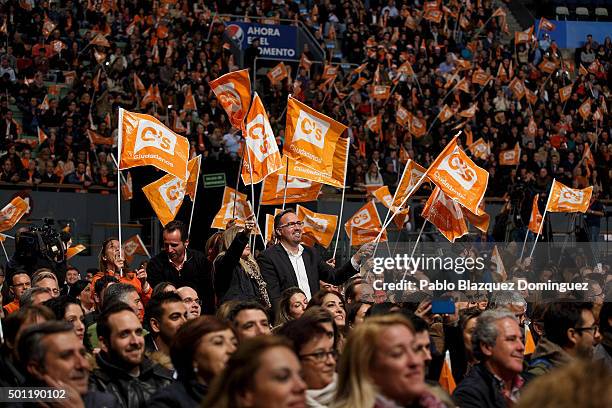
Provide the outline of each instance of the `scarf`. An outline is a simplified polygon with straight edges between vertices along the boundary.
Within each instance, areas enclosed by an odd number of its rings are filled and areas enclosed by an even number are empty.
[[[333,381],[322,389],[310,389],[306,390],[306,403],[307,407],[312,408],[327,408],[333,402],[336,390],[337,384],[337,374],[334,374]]]
[[[258,264],[250,257],[246,259],[241,258],[239,262],[242,268],[249,277],[254,280],[258,287],[260,298],[265,304],[269,309],[271,306],[271,302],[270,302],[266,287],[267,286],[260,272]]]

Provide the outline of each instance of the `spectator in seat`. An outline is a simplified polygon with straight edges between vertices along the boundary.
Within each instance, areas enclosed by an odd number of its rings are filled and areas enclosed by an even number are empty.
[[[144,343],[143,330],[140,320],[131,307],[121,302],[116,302],[105,307],[98,319],[98,332],[101,349],[100,353],[96,355],[96,361],[98,368],[94,369],[91,376],[91,388],[95,390],[112,393],[124,407],[144,407],[148,399],[159,389],[173,382],[171,371],[153,362],[144,355]]]
[[[51,292],[48,288],[44,287],[31,287],[23,292],[20,299],[20,309],[26,307],[26,306],[39,305],[54,297]]]
[[[41,182],[44,183],[51,183],[56,184],[60,182],[60,178],[57,174],[56,171],[55,166],[52,160],[48,160],[44,165],[45,170],[41,175]]]
[[[2,164],[2,170],[0,173],[0,181],[11,183],[15,183],[19,181],[19,174],[14,170],[13,161],[7,157]]]
[[[153,297],[148,303],[146,308],[144,321],[148,327],[149,333],[145,337],[145,351],[152,352],[158,351],[170,356],[170,345],[179,328],[187,321],[188,317],[187,309],[181,297],[176,292],[165,292]]]
[[[233,306],[228,315],[228,319],[233,325],[240,340],[255,337],[262,335],[267,335],[271,334],[271,330],[268,312],[262,305],[257,302],[249,301],[243,301],[245,302],[240,302]]]
[[[200,316],[202,308],[201,305],[202,303],[198,296],[197,292],[193,288],[185,286],[176,290],[179,295],[187,308],[189,320],[194,319]]]
[[[66,321],[72,324],[75,333],[81,342],[83,341],[85,333],[84,319],[84,315],[82,307],[77,301],[66,296],[62,296],[48,300],[43,304],[51,309],[55,315],[56,319]]]
[[[67,184],[71,184],[80,185],[84,187],[88,187],[92,185],[93,181],[91,177],[86,173],[86,163],[81,162],[78,163],[74,172],[70,173],[65,177],[64,182]]]
[[[282,291],[279,306],[276,312],[275,327],[281,326],[290,321],[300,318],[303,314],[308,304],[305,293],[300,288],[296,287],[292,287]]]
[[[3,307],[5,316],[6,316],[19,310],[20,306],[20,299],[23,293],[31,287],[31,281],[29,275],[24,271],[18,271],[11,277],[11,282],[9,286],[9,291],[13,296],[13,300],[7,304]]]
[[[36,160],[31,159],[28,163],[26,168],[21,171],[19,181],[24,182],[28,184],[33,185],[41,183],[42,177],[37,168]]]

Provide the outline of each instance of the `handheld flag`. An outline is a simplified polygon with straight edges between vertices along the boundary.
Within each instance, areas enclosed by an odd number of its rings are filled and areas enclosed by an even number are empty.
[[[546,210],[550,212],[580,212],[585,213],[589,206],[593,190],[593,186],[582,189],[575,189],[568,187],[554,179],[552,185]]]
[[[158,180],[143,187],[142,190],[163,226],[167,224],[175,218],[183,202],[186,184],[183,180],[168,174],[162,177]]]
[[[296,214],[298,219],[304,223],[302,239],[306,244],[312,246],[315,242],[326,248],[330,245],[337,227],[338,217],[334,215],[322,214],[311,211],[304,207],[297,205],[296,208]]]
[[[261,204],[266,205],[281,205],[285,199],[285,203],[297,203],[317,200],[322,184],[290,176],[287,179],[287,190],[285,198],[285,171],[284,168],[265,178],[263,185],[262,192]]]
[[[499,155],[499,165],[511,165],[515,166],[519,164],[520,158],[520,154],[521,150],[518,141],[513,149],[502,151]]]
[[[0,232],[6,231],[14,227],[19,221],[29,210],[29,206],[27,202],[22,198],[17,196],[10,201],[5,207],[0,210]]]
[[[210,82],[209,84],[222,106],[228,115],[230,122],[235,128],[240,129],[243,127],[243,121],[247,114],[251,100],[251,94],[250,79],[248,69],[244,69],[237,71],[231,72],[220,77]]]
[[[458,203],[452,200],[438,187],[436,187],[426,203],[424,207],[421,215],[437,227],[441,234],[451,242],[453,242],[457,239],[468,233],[468,229],[461,208]]]
[[[528,225],[528,229],[535,234],[539,234],[541,229],[542,220],[542,216],[539,211],[538,202],[539,194],[535,194],[532,204],[532,209]]]

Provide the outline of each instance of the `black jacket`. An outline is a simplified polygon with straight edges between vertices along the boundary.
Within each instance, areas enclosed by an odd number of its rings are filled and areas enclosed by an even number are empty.
[[[159,283],[166,281],[170,282],[178,288],[184,286],[189,286],[196,290],[200,299],[202,300],[202,314],[214,314],[215,310],[215,298],[212,274],[211,269],[204,254],[198,251],[186,248],[187,258],[181,271],[177,271],[170,262],[166,253],[160,253],[151,259],[147,266],[147,274],[149,283],[153,287]]]
[[[275,244],[264,251],[257,260],[260,267],[261,273],[267,284],[267,288],[271,303],[275,306],[278,302],[282,291],[288,288],[298,286],[298,280],[288,255],[286,251],[281,244]],[[352,276],[358,272],[353,267],[350,261],[340,267],[335,269],[326,263],[317,250],[311,247],[305,246],[302,255],[308,279],[309,285],[312,296],[319,290],[319,280],[336,285],[339,285],[345,282]]]
[[[173,382],[172,373],[171,371],[155,363],[151,360],[145,357],[140,368],[140,375],[137,377],[133,377],[123,369],[110,363],[105,353],[101,353],[96,356],[96,361],[98,368],[94,369],[90,378],[91,388],[98,391],[107,392],[113,394],[119,402],[119,406],[123,408],[140,408],[145,406],[149,398],[159,389],[168,385]]]
[[[193,381],[185,383],[178,381],[159,390],[151,397],[147,403],[147,408],[190,408],[200,406],[202,401],[206,395],[208,388],[204,385],[197,383]]]
[[[471,369],[465,377],[458,385],[453,394],[453,398],[459,407],[464,408],[506,408],[507,404],[501,392],[496,379],[483,364],[478,364]]]
[[[236,236],[232,243],[226,252],[215,260],[214,267],[215,291],[220,304],[230,300],[254,300],[264,303],[260,295],[259,288],[255,280],[248,276],[239,263],[242,253],[248,242],[249,237],[246,233],[240,232]]]

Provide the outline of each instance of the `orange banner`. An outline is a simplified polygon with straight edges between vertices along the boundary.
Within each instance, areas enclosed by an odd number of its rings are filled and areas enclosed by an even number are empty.
[[[424,118],[420,118],[414,115],[412,115],[409,128],[410,133],[411,133],[417,138],[423,137],[427,131],[426,124],[426,122]]]
[[[411,114],[408,110],[401,106],[398,106],[397,110],[396,111],[396,122],[401,126],[405,126],[409,125],[411,118]]]
[[[143,96],[140,105],[141,108],[146,108],[149,103],[156,103],[161,109],[165,109],[158,86],[151,84],[149,88]]]
[[[317,200],[322,184],[308,180],[290,176],[287,179],[286,203],[297,203]],[[266,177],[263,184],[261,204],[266,205],[277,205],[282,204],[285,196],[285,169],[284,168]]]
[[[6,231],[14,227],[19,221],[29,210],[29,206],[27,202],[22,198],[17,196],[10,201],[5,207],[0,210],[0,232]]]
[[[382,115],[379,115],[368,118],[366,122],[366,127],[372,132],[377,134],[381,131],[382,121]]]
[[[402,205],[408,195],[425,173],[426,169],[409,158],[402,174],[397,190],[396,196],[393,205],[399,207],[405,208],[406,204]],[[426,178],[424,181],[428,181]],[[418,189],[418,186],[415,191]]]
[[[151,165],[182,180],[187,180],[187,164],[189,152],[189,143],[187,138],[174,133],[153,116],[130,112],[120,108],[119,113],[119,139],[122,147],[120,157],[120,170],[133,167]]]
[[[328,65],[324,66],[323,72],[321,77],[322,79],[326,79],[331,78],[339,74],[338,67],[333,65]]]
[[[539,234],[541,232],[542,216],[539,211],[538,202],[539,194],[535,194],[532,204],[532,209],[529,221],[528,228],[531,231],[535,234]]]
[[[121,190],[122,198],[127,201],[131,200],[133,197],[133,186],[131,174],[128,171],[125,183],[121,185]]]
[[[292,160],[289,160],[289,168],[288,172],[289,176],[305,179],[319,183],[330,185],[339,188],[343,188],[345,184],[346,172],[350,146],[350,142],[348,138],[343,138],[339,138],[334,152],[332,176],[328,177],[320,172],[317,171]],[[282,173],[284,170],[278,170]]]
[[[520,101],[525,95],[525,87],[522,81],[517,77],[516,77],[510,82],[509,86],[515,97]]]
[[[81,244],[77,244],[77,245],[67,248],[65,256],[66,256],[66,260],[68,260],[72,258],[78,254],[79,253],[85,250],[86,248],[85,246]]]
[[[481,168],[474,163],[457,144],[457,135],[444,149],[428,169],[426,173],[430,179],[446,193],[449,197],[476,214],[482,214],[479,206],[484,196],[488,183],[489,175],[487,171]]]
[[[408,208],[401,209],[398,207],[393,205],[394,201],[389,189],[388,186],[383,186],[372,192],[372,195],[381,203],[392,212],[396,214],[393,220],[396,225],[398,229],[402,229],[409,212]]]
[[[571,96],[572,92],[573,84],[571,84],[566,86],[559,89],[559,92],[560,100],[562,103],[568,100]]]
[[[591,113],[591,100],[589,97],[578,109],[578,111],[581,116],[584,120],[587,120]]]
[[[321,172],[330,178],[333,171],[333,158],[338,138],[340,137],[347,127],[327,116],[322,114],[293,98],[289,97],[287,108],[287,113],[285,139],[285,144],[283,148],[283,154],[292,159],[306,166]]]
[[[502,151],[499,155],[499,165],[510,165],[515,166],[519,164],[520,158],[520,154],[521,150],[518,141],[513,149]]]
[[[278,64],[273,68],[268,71],[266,75],[272,84],[275,84],[280,82],[284,79],[288,77],[288,72],[287,68],[283,62],[281,62]]]
[[[282,159],[267,114],[259,96],[255,92],[253,99],[247,118],[245,137],[247,157],[243,157],[242,179],[245,184],[258,183],[262,181],[266,176],[279,170],[282,166]],[[253,179],[251,182],[251,173],[252,172]]]
[[[188,162],[188,176],[185,187],[185,193],[190,197],[192,201],[195,200],[201,165],[202,156],[198,155],[192,159]]]
[[[138,233],[123,242],[122,245],[123,255],[128,264],[132,263],[136,255],[140,255],[150,257],[150,255]]]
[[[240,129],[243,127],[243,121],[247,114],[251,100],[251,96],[250,79],[248,69],[245,69],[237,71],[231,72],[220,77],[208,83],[222,106],[228,115],[230,122],[235,128]]]
[[[421,215],[435,226],[445,238],[452,242],[468,233],[468,229],[461,208],[458,203],[450,198],[437,186],[426,203]]]
[[[315,242],[326,248],[331,244],[337,226],[338,217],[333,215],[318,213],[311,211],[304,207],[297,205],[296,208],[296,214],[299,220],[304,223],[303,230],[302,241],[309,246],[313,246]]]
[[[491,153],[489,144],[480,137],[478,140],[468,147],[473,156],[477,158],[482,160],[486,160]]]
[[[449,107],[446,103],[441,110],[438,115],[438,120],[443,123],[444,123],[450,119],[454,116],[454,113],[450,107]]]
[[[222,204],[220,210],[215,216],[211,225],[211,228],[215,228],[223,230],[226,228],[227,223],[233,219],[236,219],[236,225],[245,226],[245,220],[254,214],[250,203],[247,199],[247,195],[236,191],[232,188],[226,186],[224,192]]]
[[[593,185],[584,189],[572,189],[559,182],[554,179],[553,181],[547,206],[547,211],[552,212],[580,212],[585,213],[589,206],[593,190]]]
[[[375,205],[373,201],[370,201],[359,209],[345,224],[345,230],[351,241],[352,246],[358,246],[375,240],[382,228],[381,222]],[[381,237],[380,243],[381,242],[387,241],[386,230]]]
[[[89,128],[86,132],[89,139],[92,144],[97,146],[102,145],[113,146],[114,144],[114,139],[111,137],[105,137],[90,129]]]
[[[460,112],[459,111],[459,116],[465,118],[472,118],[475,116],[477,109],[477,103],[475,103],[469,108]]]
[[[185,194],[186,182],[169,174],[167,174],[158,180],[143,187],[142,190],[163,226],[164,226],[175,218],[179,210],[182,205]]]

